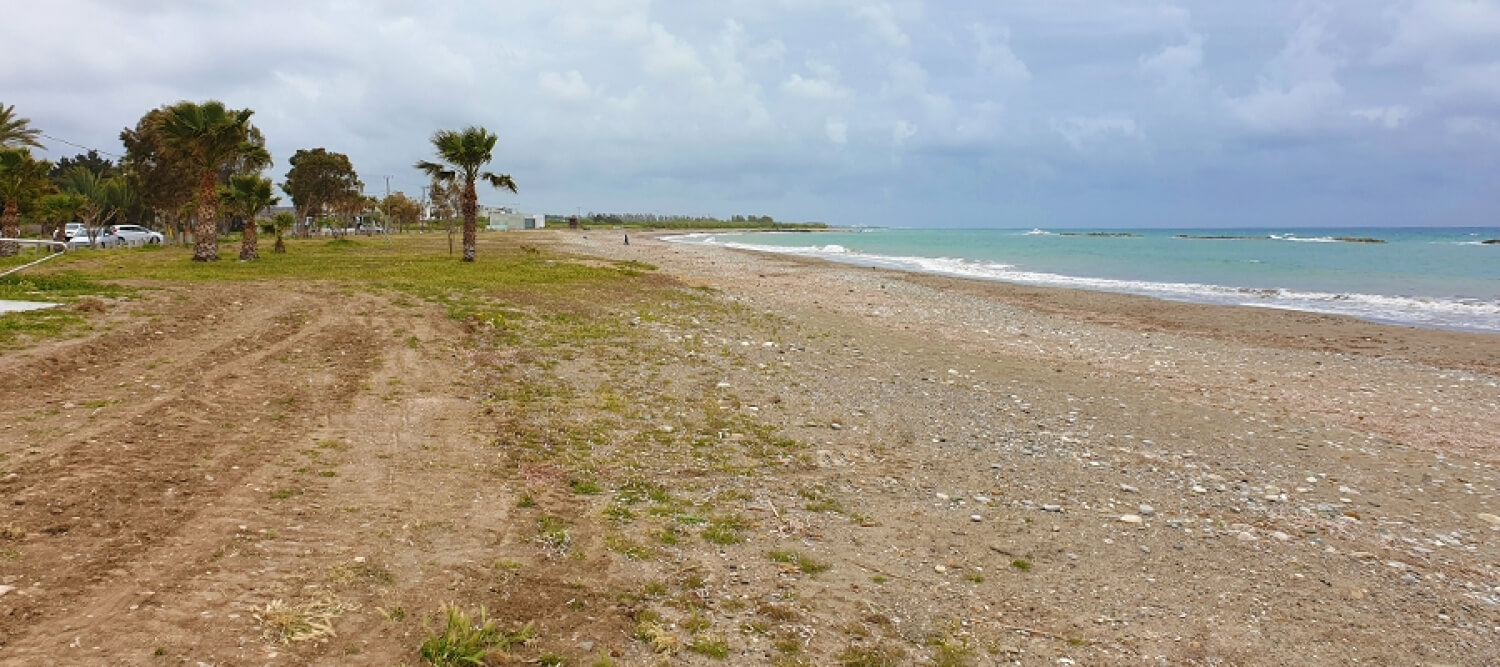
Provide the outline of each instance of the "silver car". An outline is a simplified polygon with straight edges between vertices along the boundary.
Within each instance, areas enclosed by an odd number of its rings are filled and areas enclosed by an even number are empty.
[[[159,233],[138,225],[128,224],[121,224],[108,227],[98,238],[99,247],[134,246],[163,243],[165,237]]]

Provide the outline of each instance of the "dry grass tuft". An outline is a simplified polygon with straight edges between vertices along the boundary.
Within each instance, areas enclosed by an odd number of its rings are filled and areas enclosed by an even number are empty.
[[[337,636],[332,623],[338,616],[355,609],[356,605],[340,602],[330,596],[293,605],[277,599],[253,610],[253,614],[265,627],[266,634],[274,640],[284,643],[312,640]]]

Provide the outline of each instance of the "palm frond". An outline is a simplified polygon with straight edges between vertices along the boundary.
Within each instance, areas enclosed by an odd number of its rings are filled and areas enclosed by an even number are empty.
[[[415,168],[423,172],[431,178],[445,183],[452,182],[457,176],[457,172],[447,165],[423,160],[416,163]]]
[[[485,172],[479,177],[495,188],[508,190],[513,193],[517,193],[518,189],[512,178],[509,174],[497,174],[490,172]]]

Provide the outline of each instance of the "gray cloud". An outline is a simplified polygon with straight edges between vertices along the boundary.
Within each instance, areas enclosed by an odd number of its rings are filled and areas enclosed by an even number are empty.
[[[754,212],[843,223],[915,225],[1492,224],[1500,195],[1482,176],[1500,169],[1500,0],[1378,0],[1321,4],[1084,0],[998,4],[895,0],[728,0],[724,2],[577,0],[568,3],[273,0],[251,4],[98,0],[55,0],[13,10],[0,75],[2,97],[50,135],[118,153],[117,133],[152,108],[182,99],[216,98],[253,110],[280,164],[297,149],[319,146],[348,153],[375,192],[386,184],[415,194],[422,182],[409,165],[431,152],[426,140],[434,130],[479,123],[501,135],[494,167],[515,175],[522,194],[483,193],[484,200],[540,211],[621,210],[726,214]],[[56,144],[54,158],[77,150]]]

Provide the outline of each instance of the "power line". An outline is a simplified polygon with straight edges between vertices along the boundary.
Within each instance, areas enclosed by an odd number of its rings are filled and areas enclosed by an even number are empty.
[[[123,159],[123,156],[115,153],[86,146],[70,141],[52,136],[41,132],[40,136],[49,140],[58,142],[89,151],[95,152],[119,159]]]

